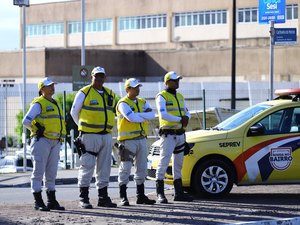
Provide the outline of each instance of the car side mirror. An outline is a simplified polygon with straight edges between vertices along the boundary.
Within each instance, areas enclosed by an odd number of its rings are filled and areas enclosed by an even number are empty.
[[[258,123],[250,127],[249,131],[248,132],[247,136],[254,136],[263,135],[265,132],[265,127],[260,123]]]

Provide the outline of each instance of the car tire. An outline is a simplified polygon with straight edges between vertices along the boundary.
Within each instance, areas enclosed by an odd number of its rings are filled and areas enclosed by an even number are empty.
[[[230,165],[224,161],[219,159],[211,159],[204,162],[200,163],[196,170],[194,174],[192,186],[195,193],[202,197],[215,198],[220,198],[228,194],[231,190],[233,186],[233,174],[234,174]]]

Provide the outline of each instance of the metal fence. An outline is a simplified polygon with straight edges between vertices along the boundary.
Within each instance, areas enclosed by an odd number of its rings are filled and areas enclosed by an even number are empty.
[[[194,113],[198,123],[199,122],[201,129],[201,120],[197,113],[198,112],[202,113],[203,109],[203,90],[205,90],[205,102],[206,110],[216,107],[230,108],[231,104],[231,82],[201,82],[189,83],[181,82],[179,90],[186,98],[187,106],[190,111]],[[12,86],[0,86],[0,140],[6,138],[5,143],[1,142],[0,149],[6,148],[9,144],[8,150],[10,148],[17,149],[17,135],[15,131],[18,123],[16,115],[23,110],[22,101],[22,84],[16,84]],[[236,82],[236,109],[240,110],[265,100],[268,100],[269,94],[269,86],[268,82]],[[161,82],[149,82],[143,83],[143,87],[141,88],[140,97],[146,98],[148,102],[152,105],[153,109],[156,110],[155,97],[158,92],[164,89],[164,84]],[[32,100],[38,96],[37,84],[27,84],[26,105],[29,105]],[[123,87],[124,83],[122,81],[117,83],[106,83],[105,86],[109,87],[118,95],[123,96],[126,94]],[[299,88],[299,82],[282,82],[280,83],[274,83],[274,88]],[[56,93],[61,93],[65,91],[67,94],[72,92],[72,84],[68,83],[56,85]],[[155,131],[158,125],[156,121],[150,123],[150,135],[156,135]],[[114,136],[116,136],[116,127],[114,130]],[[190,128],[193,129],[198,128],[197,126]]]

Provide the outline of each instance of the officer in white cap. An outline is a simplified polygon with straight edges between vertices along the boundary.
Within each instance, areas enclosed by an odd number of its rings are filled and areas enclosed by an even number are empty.
[[[71,111],[71,115],[73,119],[78,126],[79,134],[79,138],[85,149],[80,158],[80,165],[78,177],[78,184],[80,191],[80,207],[87,209],[93,208],[89,200],[89,188],[96,165],[96,187],[98,191],[98,206],[107,207],[116,207],[117,205],[113,203],[108,195],[108,188],[111,169],[112,137],[112,131],[115,120],[115,110],[116,102],[115,93],[108,88],[103,86],[106,78],[106,74],[104,68],[98,66],[93,69],[91,73],[92,83],[79,90],[75,97]]]
[[[183,78],[173,71],[170,71],[164,77],[164,82],[166,86],[166,89],[156,95],[156,104],[159,117],[160,151],[160,158],[156,174],[156,187],[158,199],[157,200],[158,203],[168,203],[168,201],[164,194],[164,183],[165,173],[168,167],[171,158],[172,156],[172,171],[174,182],[175,195],[174,196],[174,201],[193,201],[190,197],[183,192],[181,175],[181,171],[184,157],[185,139],[185,130],[189,120],[190,114],[186,106],[183,95],[176,91],[179,87],[179,80]]]
[[[59,210],[64,210],[64,207],[60,206],[55,197],[55,181],[57,174],[58,164],[60,156],[60,149],[61,143],[65,137],[66,133],[65,121],[63,117],[63,112],[61,107],[52,97],[55,91],[53,81],[46,77],[38,83],[38,86],[40,97],[34,99],[28,111],[23,120],[23,125],[27,127],[31,132],[31,150],[33,165],[33,170],[31,178],[31,188],[35,201],[34,209],[42,211],[49,211],[50,209]],[[42,182],[45,174],[45,178],[44,182],[48,199],[47,206],[44,203],[42,197]]]
[[[120,190],[121,206],[130,206],[126,191],[133,163],[135,167],[135,172],[134,177],[137,188],[136,192],[137,194],[136,204],[154,204],[156,200],[150,200],[144,193],[144,184],[147,173],[147,142],[146,138],[148,133],[148,121],[154,119],[155,115],[149,103],[147,103],[145,99],[136,97],[140,94],[140,87],[142,86],[137,79],[133,78],[127,79],[124,86],[127,93],[127,95],[120,100],[117,105],[118,141],[118,145],[120,158],[119,175],[118,179]]]

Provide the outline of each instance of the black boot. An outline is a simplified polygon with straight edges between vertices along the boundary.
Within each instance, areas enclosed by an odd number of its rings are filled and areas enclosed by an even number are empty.
[[[139,204],[144,204],[151,205],[155,203],[157,201],[149,199],[144,193],[144,184],[140,184],[142,185],[137,185],[137,189],[136,191],[137,195],[137,199],[136,203]]]
[[[43,192],[39,191],[41,192],[35,192],[33,193],[35,201],[34,209],[41,211],[50,211],[50,210],[44,203],[42,198],[42,194],[41,193]]]
[[[184,193],[182,186],[182,181],[181,179],[178,179],[174,180],[174,186],[175,192],[174,201],[182,201],[189,202],[193,201],[193,198],[188,195]]]
[[[48,203],[47,201],[47,206],[49,209],[58,210],[64,210],[66,209],[62,206],[60,206],[60,205],[56,199],[55,192],[56,191],[47,191],[46,194],[47,192]]]
[[[98,189],[98,206],[106,207],[110,207],[113,208],[117,207],[117,204],[113,203],[112,202],[109,196],[108,195],[107,191],[107,187],[105,187],[101,189]]]
[[[157,201],[159,203],[168,203],[168,201],[164,194],[164,181],[162,180],[156,180],[156,190],[158,198]]]
[[[86,209],[91,209],[93,208],[90,202],[89,201],[89,196],[88,198],[89,192],[89,187],[80,187],[80,196],[79,194],[80,200],[80,207]]]
[[[130,205],[127,197],[126,188],[127,190],[126,184],[121,185],[119,188],[120,188],[120,192],[121,204],[119,205],[124,206],[128,206]]]

